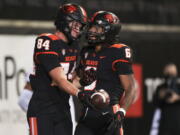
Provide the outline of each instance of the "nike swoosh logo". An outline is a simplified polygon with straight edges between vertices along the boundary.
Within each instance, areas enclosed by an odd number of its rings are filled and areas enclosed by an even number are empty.
[[[102,115],[105,115],[109,113],[110,112],[102,112]]]
[[[100,56],[100,59],[102,59],[106,57],[107,56]]]

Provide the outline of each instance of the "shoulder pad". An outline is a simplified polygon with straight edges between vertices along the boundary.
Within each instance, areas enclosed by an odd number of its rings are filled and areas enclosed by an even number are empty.
[[[118,48],[127,47],[127,45],[123,44],[114,44],[109,47],[111,48]]]
[[[44,34],[40,34],[38,37],[38,38],[41,37],[48,37],[52,40],[59,40],[60,38],[54,34],[48,33],[42,33]]]

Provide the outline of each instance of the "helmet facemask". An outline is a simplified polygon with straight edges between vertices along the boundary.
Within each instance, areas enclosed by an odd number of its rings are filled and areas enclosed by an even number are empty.
[[[104,42],[105,38],[105,33],[104,28],[100,25],[90,25],[86,34],[86,38],[87,38],[89,44],[97,45]]]
[[[64,27],[64,31],[62,32],[64,32],[70,41],[70,39],[73,40],[79,39],[82,34],[84,30],[85,24],[81,23],[81,22],[71,18],[67,16],[66,23],[68,24],[64,25],[67,27]]]
[[[90,22],[88,30],[86,37],[87,39],[89,44],[94,45],[102,44],[105,45],[109,45],[117,42],[119,35],[119,34],[121,27],[118,17],[114,14],[110,12],[102,11],[100,11],[95,13]],[[89,31],[91,28],[92,27],[101,27],[103,30],[103,32],[99,33],[93,33]],[[93,36],[97,38],[91,39],[93,38],[89,38]]]

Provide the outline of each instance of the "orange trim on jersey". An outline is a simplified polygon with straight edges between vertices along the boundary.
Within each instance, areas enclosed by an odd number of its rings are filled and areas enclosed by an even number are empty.
[[[111,48],[121,48],[126,46],[128,45],[120,44],[114,44],[109,47]]]
[[[118,60],[113,61],[112,66],[113,71],[115,71],[116,70],[114,66],[116,64],[114,63],[120,62],[129,63],[129,61],[127,60],[122,59],[118,59]]]
[[[46,36],[53,40],[56,40],[61,39],[59,37],[53,34],[49,33],[44,33],[40,35],[39,34],[39,38],[41,36]]]
[[[37,118],[35,117],[30,117],[29,119],[30,131],[30,135],[38,135],[38,131],[37,122]]]
[[[53,40],[56,40],[61,39],[55,35],[50,35],[47,37],[49,37]]]
[[[57,55],[58,57],[58,53],[56,52],[38,52],[37,51],[36,56],[42,54],[50,54]]]

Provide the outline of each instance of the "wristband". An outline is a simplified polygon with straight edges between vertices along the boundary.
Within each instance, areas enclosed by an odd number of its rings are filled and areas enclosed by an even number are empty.
[[[124,108],[120,108],[119,111],[123,112],[124,116],[126,115],[126,110]]]
[[[78,97],[78,93],[81,91],[79,90],[78,89],[75,95],[77,97]]]

